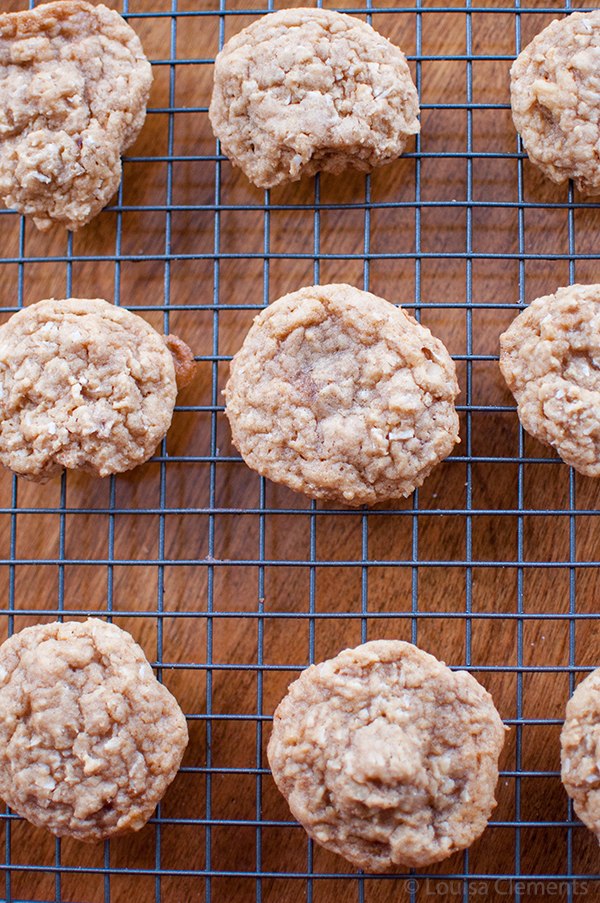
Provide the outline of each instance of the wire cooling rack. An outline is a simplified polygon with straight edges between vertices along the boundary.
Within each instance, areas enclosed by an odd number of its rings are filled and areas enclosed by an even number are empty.
[[[180,395],[171,431],[150,463],[130,473],[103,481],[75,473],[41,487],[2,474],[0,485],[2,624],[5,635],[34,623],[92,614],[110,618],[133,634],[186,712],[191,740],[180,772],[148,826],[138,834],[91,846],[51,837],[9,812],[2,814],[4,901],[187,901],[371,901],[599,899],[597,842],[575,817],[560,782],[559,735],[565,704],[577,681],[600,662],[597,616],[598,490],[519,429],[514,403],[497,370],[498,335],[531,299],[569,283],[599,281],[599,205],[544,179],[526,159],[509,118],[508,69],[518,50],[567,6],[412,2],[343,7],[371,23],[406,51],[422,100],[422,132],[400,161],[365,175],[320,176],[264,193],[256,189],[220,154],[207,119],[214,56],[228,37],[268,10],[241,0],[126,0],[109,4],[124,14],[141,38],[155,75],[146,127],[125,158],[123,185],[107,209],[79,234],[41,233],[13,212],[0,213],[2,314],[46,297],[103,297],[139,312],[158,328],[178,333],[197,354],[199,377]],[[497,808],[486,831],[471,849],[427,869],[385,876],[364,875],[308,840],[273,785],[264,753],[272,711],[303,666],[378,636],[411,640],[456,667],[467,667],[491,692],[509,731],[502,756]],[[221,394],[230,361],[257,310],[286,292],[317,282],[350,282],[407,307],[448,345],[460,374],[461,444],[410,499],[357,511],[316,503],[263,480],[246,468],[231,444]],[[26,0],[5,0],[3,10],[24,9]]]

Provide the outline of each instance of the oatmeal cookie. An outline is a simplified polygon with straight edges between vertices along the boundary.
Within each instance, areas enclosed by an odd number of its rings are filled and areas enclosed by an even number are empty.
[[[600,476],[600,285],[573,285],[558,289],[555,295],[544,296],[533,301],[513,322],[509,328],[500,338],[500,368],[508,386],[517,401],[519,419],[525,430],[545,444],[555,448],[562,459],[582,474],[595,477]]]
[[[185,718],[172,694],[156,680],[143,652],[130,635],[114,625],[92,618],[84,622],[54,623],[27,628],[7,640],[0,648],[0,797],[22,817],[57,834],[91,842],[128,831],[137,831],[145,824],[177,772],[188,740]]]
[[[521,52],[511,69],[511,104],[514,123],[531,161],[548,177],[558,184],[572,178],[582,194],[600,194],[600,162],[599,139],[600,111],[600,9],[583,13],[574,13],[561,20],[555,20],[546,28]]]
[[[330,499],[356,506],[409,495],[450,452],[458,439],[458,420],[453,401],[459,390],[454,365],[443,344],[405,312],[382,299],[346,284],[308,287],[279,299],[258,315],[232,365],[225,393],[233,441],[247,464],[262,475],[314,498]]]
[[[349,167],[367,172],[400,156],[409,137],[420,132],[418,96],[403,52],[363,21],[331,10],[299,8],[279,10],[258,20],[229,40],[216,59],[213,92],[209,113],[215,135],[220,139],[223,151],[256,186],[268,188],[321,171],[337,173]]]
[[[0,14],[0,195],[8,208],[33,216],[35,226],[44,231],[57,223],[75,231],[89,222],[108,202],[121,182],[121,153],[133,143],[143,125],[152,78],[151,68],[136,34],[119,14],[102,5],[93,6],[82,0],[58,0],[26,11]]]
[[[101,476],[128,470],[147,460],[165,435],[171,422],[177,391],[175,365],[166,341],[143,318],[99,299],[43,300],[17,312],[0,329],[0,462],[15,473],[31,481],[44,482],[60,474],[63,468],[80,469]]]
[[[369,642],[304,671],[277,708],[267,754],[275,780],[295,817],[315,841],[368,871],[381,871],[395,865],[417,867],[436,862],[469,845],[483,832],[495,804],[494,791],[498,776],[498,758],[504,742],[504,728],[488,692],[466,671],[453,672],[441,662],[407,642],[382,640]]]
[[[597,669],[579,684],[567,705],[566,712],[566,719],[561,732],[561,778],[568,795],[573,799],[575,812],[584,823],[600,840],[600,669]]]

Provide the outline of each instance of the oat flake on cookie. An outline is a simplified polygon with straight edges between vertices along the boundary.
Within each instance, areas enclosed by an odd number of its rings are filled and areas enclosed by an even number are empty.
[[[420,132],[418,96],[403,52],[362,20],[330,10],[302,8],[281,10],[264,16],[230,39],[216,58],[213,94],[208,115],[224,152],[256,186],[268,188],[322,171],[337,173],[350,167],[367,172],[400,156],[409,137]]]

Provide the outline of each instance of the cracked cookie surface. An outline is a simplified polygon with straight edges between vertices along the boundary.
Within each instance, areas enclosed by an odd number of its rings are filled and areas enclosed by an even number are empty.
[[[59,475],[64,468],[85,470],[99,476],[126,471],[147,460],[166,433],[171,422],[177,391],[175,367],[165,340],[141,317],[100,299],[43,300],[19,311],[0,327],[0,462],[18,475],[40,483]]]
[[[178,770],[188,739],[186,721],[174,697],[157,681],[142,650],[126,631],[93,617],[84,622],[54,623],[27,628],[5,641],[0,650],[0,795],[11,808],[34,824],[59,834],[90,842],[143,827]]]
[[[600,841],[600,722],[600,669],[596,669],[580,683],[567,704],[565,721],[561,733],[561,778],[567,792],[574,802],[574,809],[579,817],[596,835]]]
[[[0,15],[0,193],[7,207],[32,216],[38,229],[47,230],[56,222],[74,231],[88,223],[109,201],[121,182],[121,153],[134,142],[145,120],[147,101],[153,76],[138,37],[121,16],[102,5],[94,6],[81,0],[60,0],[30,10]]]
[[[554,21],[538,35],[520,54],[511,69],[511,104],[514,123],[531,161],[557,184],[572,178],[582,194],[600,194],[600,9],[583,13],[574,13],[563,19]]]
[[[270,479],[312,497],[339,501],[356,506],[409,495],[458,442],[458,420],[453,401],[459,390],[454,365],[442,342],[400,309],[382,299],[346,284],[304,288],[273,303],[257,316],[241,348],[233,358],[230,377],[224,392],[234,443],[248,465]]]
[[[466,671],[453,672],[437,659],[407,642],[382,640],[347,649],[329,661],[309,667],[292,685],[276,711],[267,753],[273,775],[292,812],[313,839],[361,868],[378,872],[395,865],[417,867],[436,862],[469,845],[483,832],[495,803],[494,792],[498,775],[498,757],[504,743],[504,728],[489,693]]]
[[[600,285],[574,285],[558,289],[555,295],[544,296],[533,301],[513,322],[509,328],[500,338],[500,368],[506,382],[517,402],[519,419],[525,430],[545,444],[553,447],[564,461],[582,474],[595,477],[600,476]]]
[[[259,187],[270,187],[321,171],[337,173],[351,167],[367,172],[401,155],[409,136],[420,131],[418,96],[403,52],[359,19],[326,9],[285,9],[261,18],[228,41],[215,62],[214,89],[209,113],[213,129],[228,157]]]

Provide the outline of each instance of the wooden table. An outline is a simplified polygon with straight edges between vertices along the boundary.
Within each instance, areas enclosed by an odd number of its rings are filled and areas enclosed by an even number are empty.
[[[126,157],[122,192],[90,225],[72,236],[57,228],[43,235],[14,213],[0,214],[2,313],[47,297],[104,297],[138,311],[158,329],[178,333],[200,360],[196,381],[182,392],[167,442],[150,463],[114,480],[73,474],[42,486],[0,477],[3,632],[62,617],[108,614],[135,636],[189,717],[190,743],[180,772],[153,821],[138,834],[98,845],[62,841],[13,817],[2,822],[6,859],[4,899],[88,903],[135,901],[238,903],[464,900],[570,899],[561,881],[576,874],[572,899],[600,900],[598,844],[571,815],[559,775],[559,732],[570,690],[600,659],[598,611],[598,482],[575,475],[541,444],[520,433],[514,405],[497,367],[498,337],[521,305],[570,281],[599,281],[600,208],[543,178],[519,151],[509,109],[508,72],[518,39],[523,47],[553,16],[536,0],[522,13],[486,0],[470,13],[460,0],[395,7],[375,1],[371,24],[402,47],[420,84],[422,135],[402,159],[371,174],[324,175],[264,193],[219,157],[206,113],[221,26],[226,39],[257,17],[247,0],[228,0],[223,17],[205,0],[130,0],[125,10],[154,64],[154,82],[146,126]],[[264,751],[273,710],[300,668],[362,641],[381,637],[410,639],[453,666],[468,666],[491,693],[509,728],[492,824],[471,849],[416,875],[412,894],[406,878],[360,877],[344,860],[308,843],[268,774]],[[221,405],[229,361],[262,303],[313,282],[349,282],[409,308],[444,341],[456,360],[460,379],[461,443],[412,498],[366,510],[336,509],[262,480],[238,458]],[[4,0],[2,10],[26,9],[26,0]]]

